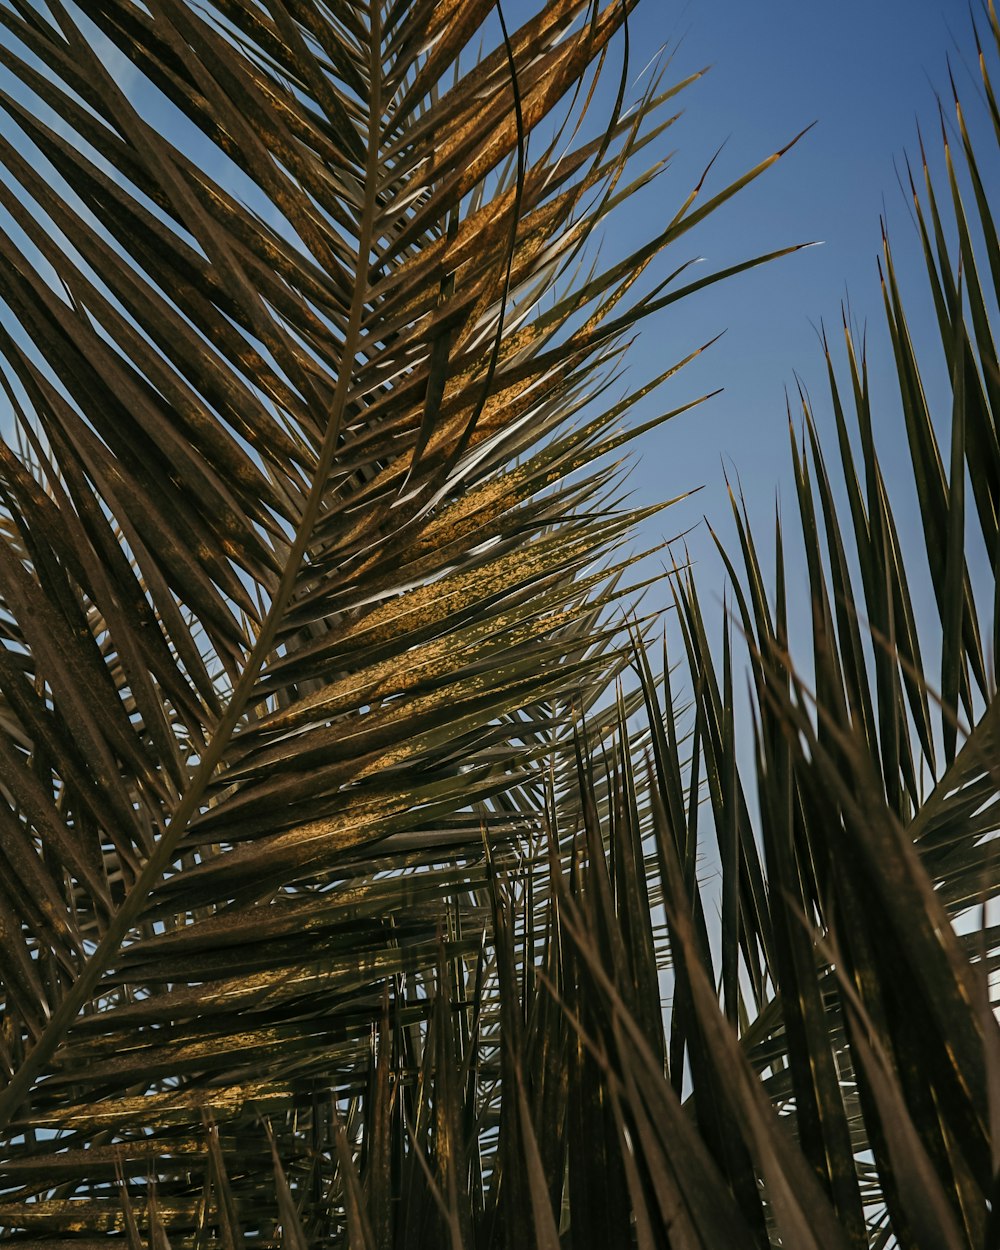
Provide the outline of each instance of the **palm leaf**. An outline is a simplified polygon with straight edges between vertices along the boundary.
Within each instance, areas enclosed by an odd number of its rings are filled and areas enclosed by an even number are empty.
[[[811,608],[811,647],[798,666],[786,616],[794,568],[786,526],[775,528],[775,586],[766,585],[762,552],[738,497],[733,500],[740,556],[725,557],[733,585],[736,625],[750,664],[755,757],[745,777],[732,706],[731,623],[718,641],[708,636],[693,577],[678,573],[676,599],[695,706],[687,715],[648,696],[649,717],[666,725],[652,768],[674,844],[695,819],[695,793],[684,803],[683,777],[707,773],[722,892],[697,884],[682,860],[663,867],[676,986],[670,1026],[675,1057],[690,1056],[690,1089],[700,1122],[705,1099],[739,1118],[734,1066],[756,1072],[825,1193],[802,1190],[785,1210],[766,1175],[767,1147],[750,1126],[738,1128],[765,1191],[769,1236],[798,1244],[832,1212],[849,1245],[986,1247],[995,1236],[995,1141],[998,1041],[992,973],[997,961],[996,930],[986,911],[1000,884],[993,841],[996,821],[996,692],[983,640],[995,637],[996,565],[995,381],[998,365],[988,311],[997,296],[973,238],[990,257],[996,230],[961,106],[956,101],[959,132],[977,220],[971,226],[946,130],[944,175],[956,226],[946,223],[930,173],[924,201],[913,195],[951,391],[950,412],[933,413],[891,249],[883,234],[885,306],[909,457],[920,508],[923,542],[911,543],[897,522],[876,445],[884,435],[866,361],[845,323],[846,371],[826,351],[839,464],[836,476],[828,467],[814,409],[801,392],[801,440],[793,429],[791,447],[798,512],[795,527]],[[702,1017],[692,986],[705,975],[718,983],[742,1047],[743,1065],[710,1039],[720,1014],[703,988]],[[919,578],[931,586],[938,619],[921,620],[910,586]],[[981,585],[972,577],[980,541],[990,559]],[[687,759],[678,748],[685,723],[693,727]],[[711,933],[699,918],[715,908],[719,918]],[[735,1156],[716,1137],[717,1164]]]
[[[629,164],[656,136],[673,89],[660,81],[587,138],[588,85],[632,7],[556,0],[514,32],[488,33],[481,57],[469,55],[493,6],[221,0],[203,9],[169,0],[33,6],[3,4],[1,106],[20,137],[0,139],[0,196],[11,223],[0,235],[1,379],[17,433],[0,451],[4,540],[0,548],[3,805],[0,812],[5,1164],[0,1225],[24,1245],[119,1233],[164,1244],[282,1242],[384,1244],[385,1167],[418,1210],[444,1210],[455,1238],[468,1222],[448,1135],[459,1096],[440,1073],[496,1029],[466,1018],[460,1045],[427,997],[451,975],[479,1013],[499,975],[501,1021],[511,1010],[499,946],[473,1000],[463,984],[492,926],[488,882],[540,829],[554,750],[571,761],[573,734],[626,662],[607,608],[626,590],[629,559],[615,554],[640,516],[621,508],[606,457],[628,439],[614,428],[637,396],[592,415],[585,405],[608,384],[634,322],[716,279],[666,283],[629,303],[630,288],[654,257],[773,162],[773,156],[702,203],[688,195],[657,238],[582,282],[574,280],[593,230],[652,173]],[[552,1238],[539,1177],[554,1143],[534,1139],[516,1058],[499,1133],[519,1132],[531,1218]],[[373,1028],[417,1087],[386,1110],[363,1095],[387,1073]],[[496,1102],[462,1131],[465,1154],[488,1180]],[[384,1161],[387,1133],[407,1157],[354,1177],[353,1150]],[[421,1081],[443,1100],[436,1120],[419,1094]]]

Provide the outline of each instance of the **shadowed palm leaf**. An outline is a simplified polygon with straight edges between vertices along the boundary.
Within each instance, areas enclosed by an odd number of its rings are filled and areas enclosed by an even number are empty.
[[[19,4],[2,3],[0,299],[0,379],[17,429],[2,458],[0,915],[5,997],[0,1048],[5,1156],[0,1226],[23,1245],[122,1235],[183,1244],[337,1240],[342,1214],[354,1244],[387,1244],[388,1191],[435,1195],[416,1144],[431,1130],[436,1168],[457,1175],[446,1141],[462,1090],[421,1101],[432,985],[453,982],[463,1004],[465,1082],[477,1031],[496,1033],[490,986],[516,974],[482,942],[505,907],[486,885],[538,836],[552,778],[573,778],[573,732],[625,663],[605,609],[622,591],[628,563],[613,554],[638,517],[617,508],[607,455],[628,440],[618,423],[638,395],[589,414],[636,320],[723,275],[684,285],[679,273],[630,304],[628,291],[650,260],[776,158],[706,200],[684,198],[660,235],[611,267],[579,274],[590,232],[655,170],[627,166],[669,123],[670,88],[655,76],[639,104],[611,119],[588,138],[589,88],[631,6],[558,2],[472,57],[493,4],[272,2]],[[491,1099],[467,1107],[461,1166],[500,1189]],[[529,1206],[493,1203],[495,1236],[514,1238],[516,1219],[545,1205],[536,1185]],[[480,1218],[449,1193],[452,1232]],[[360,1133],[365,1137],[363,1193],[350,1162]],[[523,1193],[520,1161],[503,1193]]]
[[[678,750],[680,730],[672,710],[651,767],[661,795],[657,820],[673,848],[660,861],[675,974],[667,1050],[675,1089],[693,1088],[695,1114],[748,1220],[764,1221],[779,1244],[975,1248],[996,1245],[1000,1058],[994,977],[1000,945],[989,907],[1000,885],[995,833],[997,822],[997,521],[1000,481],[996,418],[1000,372],[989,310],[996,307],[998,235],[958,97],[956,128],[942,126],[949,223],[930,175],[913,204],[950,384],[951,412],[932,414],[924,381],[931,368],[918,360],[888,240],[884,238],[883,291],[923,536],[900,534],[880,462],[877,397],[870,394],[867,364],[847,328],[844,378],[827,352],[840,473],[829,476],[810,404],[802,397],[802,437],[791,436],[798,511],[795,546],[804,554],[813,639],[808,683],[796,673],[793,584],[781,523],[775,533],[773,589],[743,508],[733,499],[741,558],[729,561],[738,630],[747,643],[752,679],[755,758],[747,770],[740,760],[730,626],[726,626],[719,665],[691,574],[678,575],[676,597],[694,698],[687,755]],[[743,1079],[753,1073],[798,1143],[791,1163],[739,1086],[731,1040],[719,1033],[713,986],[721,991],[721,1010],[740,1033]],[[698,776],[707,778],[720,889],[696,884]],[[913,585],[928,587],[939,618],[921,619]],[[985,94],[1000,138],[987,55],[980,53]],[[951,148],[957,139],[965,168],[960,178]],[[963,201],[963,185],[972,191],[971,221]],[[996,43],[1000,28],[991,6],[990,33]],[[664,715],[649,698],[654,725]]]

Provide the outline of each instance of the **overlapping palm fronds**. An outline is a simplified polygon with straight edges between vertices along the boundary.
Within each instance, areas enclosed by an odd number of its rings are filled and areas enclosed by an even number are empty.
[[[996,691],[991,660],[996,632],[998,468],[994,395],[1000,371],[991,329],[998,235],[958,101],[956,133],[966,164],[961,178],[944,152],[950,223],[930,177],[914,206],[950,384],[948,411],[933,412],[888,241],[884,253],[886,311],[899,395],[871,395],[866,360],[847,331],[844,378],[829,353],[830,405],[839,468],[830,471],[808,403],[791,431],[797,507],[794,541],[777,525],[772,586],[740,501],[733,501],[741,552],[729,560],[735,612],[717,640],[689,571],[674,578],[688,708],[677,710],[678,675],[664,658],[660,682],[641,642],[634,655],[646,716],[623,696],[616,720],[579,741],[575,777],[554,775],[546,804],[546,838],[527,883],[509,874],[494,886],[495,978],[486,951],[473,983],[451,981],[439,992],[412,1104],[389,1102],[398,1143],[415,1123],[408,1184],[393,1188],[389,1166],[372,1174],[376,1138],[362,1130],[361,1170],[344,1179],[361,1196],[355,1213],[358,1245],[677,1247],[935,1248],[984,1250],[996,1245],[1000,1061],[995,974],[1000,942],[991,908],[998,892]],[[898,403],[923,532],[901,533],[876,445],[891,438]],[[491,1190],[468,1157],[478,1138],[449,1108],[493,1110],[500,1135]],[[811,638],[790,638],[797,561],[810,605]],[[482,1046],[482,1020],[500,1016],[500,1098]],[[751,719],[744,720],[737,694],[745,662],[751,675]],[[915,587],[925,583],[938,618],[917,612]],[[966,184],[976,200],[971,224],[962,201]],[[397,1057],[381,1078],[413,1070]],[[982,58],[985,97],[994,101],[986,56]],[[976,500],[972,524],[962,502]]]
[[[682,672],[658,666],[640,624],[624,640],[611,611],[630,575],[620,545],[638,518],[619,509],[607,457],[630,438],[618,423],[640,396],[593,408],[634,322],[718,276],[686,285],[680,267],[649,295],[629,294],[651,259],[772,161],[706,200],[682,196],[659,236],[605,270],[582,271],[589,236],[651,173],[675,88],[658,79],[627,109],[627,71],[611,118],[591,132],[592,77],[626,41],[629,6],[554,2],[512,34],[487,3],[131,0],[39,5],[1,3],[0,378],[16,433],[0,446],[0,779],[1,1121],[0,1236],[24,1247],[152,1246],[714,1250],[770,1246],[987,1250],[999,1243],[1000,1054],[988,983],[998,956],[996,687],[1000,371],[993,334],[1000,242],[961,108],[946,159],[947,214],[931,177],[913,201],[950,381],[951,413],[932,412],[888,243],[884,261],[886,308],[924,542],[901,535],[876,449],[884,437],[864,358],[847,335],[847,374],[829,365],[839,473],[829,473],[811,408],[791,441],[813,635],[805,650],[791,635],[788,531],[777,528],[773,588],[742,510],[732,574],[735,617],[715,639],[689,573],[674,577]],[[981,52],[985,101],[1000,141],[989,49]],[[925,578],[939,619],[922,620],[911,587]],[[738,709],[744,659],[752,679],[752,723]]]
[[[1000,889],[996,660],[1000,467],[997,432],[1000,365],[994,336],[1000,249],[984,171],[956,93],[954,123],[942,116],[941,186],[924,167],[921,190],[911,176],[915,226],[927,262],[924,298],[936,311],[942,355],[934,359],[913,343],[903,285],[885,234],[881,270],[898,395],[872,394],[866,357],[845,322],[845,369],[827,352],[837,468],[828,469],[815,410],[804,395],[790,425],[798,517],[778,524],[767,556],[734,496],[739,553],[728,557],[735,619],[716,637],[689,572],[677,575],[676,601],[693,704],[684,717],[648,697],[655,742],[650,767],[661,882],[675,976],[667,1037],[668,1072],[689,1105],[750,1231],[730,1244],[980,1249],[998,1244],[997,1192],[1000,1061],[995,974],[1000,947],[993,907]],[[914,485],[921,530],[906,534],[891,503],[903,456]],[[1000,139],[991,71],[1000,41],[1000,23],[989,8],[992,54],[979,47],[984,96]],[[738,684],[744,661],[750,665],[752,734],[740,728]],[[811,646],[793,632],[802,602],[803,564],[810,608]],[[725,1245],[705,1222],[686,1245]],[[695,882],[699,855],[718,868],[718,881]],[[884,472],[878,445],[893,449],[892,473]],[[704,778],[708,811],[699,811],[698,778]],[[949,397],[943,412],[927,398],[941,391]]]
[[[118,1236],[135,1245],[398,1244],[478,1229],[484,1244],[523,1244],[525,1218],[555,1235],[551,1197],[565,1137],[531,1130],[521,1051],[496,1052],[497,1026],[516,1047],[515,979],[529,997],[532,939],[521,919],[512,955],[498,875],[538,844],[551,780],[565,793],[576,735],[626,661],[606,609],[622,591],[629,562],[616,551],[638,516],[617,509],[607,456],[630,438],[618,425],[637,395],[592,415],[585,402],[604,385],[633,323],[722,275],[686,284],[681,269],[638,299],[628,291],[652,259],[776,158],[708,198],[680,195],[660,234],[611,267],[577,276],[591,232],[657,170],[632,163],[658,142],[678,87],[655,75],[639,104],[624,108],[627,70],[611,117],[590,133],[591,80],[621,36],[631,4],[556,0],[510,35],[491,3],[123,0],[1,4],[0,379],[16,435],[0,445],[3,541],[0,545],[0,947],[3,969],[0,1228],[9,1244],[87,1246]],[[566,1031],[559,1010],[538,995],[551,1029]]]

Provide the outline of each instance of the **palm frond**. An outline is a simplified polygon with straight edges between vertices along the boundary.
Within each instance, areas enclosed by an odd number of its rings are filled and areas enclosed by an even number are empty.
[[[867,365],[845,320],[845,370],[826,346],[838,471],[829,470],[815,410],[800,390],[801,434],[789,422],[796,498],[795,547],[779,519],[774,535],[774,583],[766,582],[764,553],[738,496],[732,499],[740,555],[728,557],[735,621],[751,671],[754,758],[741,751],[733,699],[733,624],[711,638],[690,572],[677,576],[676,600],[695,706],[686,719],[648,699],[651,717],[668,725],[652,767],[679,858],[670,871],[684,889],[666,909],[677,982],[670,1026],[674,1056],[688,1055],[692,1096],[700,1118],[705,1091],[738,1121],[733,1060],[711,1055],[708,1030],[718,1026],[707,999],[702,1020],[690,982],[704,965],[740,1038],[746,1068],[757,1076],[824,1192],[822,1202],[797,1187],[800,1211],[783,1211],[766,1173],[767,1147],[740,1128],[764,1194],[770,1236],[798,1244],[831,1213],[849,1245],[986,1247],[995,1236],[995,1118],[999,1052],[995,1009],[996,928],[987,912],[1000,887],[996,849],[996,689],[992,670],[996,631],[996,349],[990,323],[996,230],[961,106],[955,98],[965,175],[960,175],[944,128],[944,180],[954,220],[946,222],[931,174],[913,204],[950,384],[950,412],[934,412],[892,251],[884,233],[883,292],[904,428],[894,444],[908,449],[923,535],[906,535],[897,521],[876,444],[887,437]],[[717,847],[705,848],[721,871],[720,888],[696,884],[685,830],[697,820],[695,791],[684,804],[683,770],[691,779],[705,773]],[[810,607],[811,647],[802,656],[790,629],[791,595],[801,558]],[[914,584],[927,584],[938,619],[917,611]],[[973,186],[974,225],[965,216],[962,185]],[[693,719],[689,755],[683,760],[675,745]],[[989,99],[989,63],[981,61]]]
[[[626,663],[608,608],[627,588],[629,558],[616,553],[640,516],[619,506],[607,457],[631,437],[617,428],[636,396],[592,414],[635,321],[726,274],[629,295],[648,263],[778,157],[705,199],[687,195],[658,237],[580,283],[575,277],[594,229],[653,174],[631,160],[658,137],[674,89],[657,76],[637,104],[624,108],[627,67],[612,117],[594,130],[590,87],[632,5],[555,0],[513,33],[484,26],[493,4],[379,3],[105,1],[39,6],[0,4],[0,105],[17,137],[0,136],[2,386],[18,433],[0,448],[0,677],[1,689],[0,924],[4,969],[0,1111],[5,1143],[0,1228],[23,1245],[105,1237],[180,1244],[334,1243],[345,1219],[351,1244],[384,1244],[385,1185],[444,1203],[453,1239],[470,1219],[454,1189],[467,1165],[492,1178],[491,1122],[463,1122],[464,1155],[450,1155],[456,1090],[442,1082],[455,1042],[443,986],[486,1010],[466,982],[478,960],[496,967],[501,1021],[510,1014],[503,950],[484,954],[492,874],[515,864],[540,829],[553,756],[571,758],[574,735]],[[521,1119],[529,1208],[548,1231],[529,1122]],[[365,1097],[407,1072],[392,1109]],[[358,1135],[379,1171],[352,1172]],[[419,1095],[435,1079],[440,1111]],[[466,1017],[463,1057],[480,1026]],[[502,1114],[499,1158],[512,1149]]]

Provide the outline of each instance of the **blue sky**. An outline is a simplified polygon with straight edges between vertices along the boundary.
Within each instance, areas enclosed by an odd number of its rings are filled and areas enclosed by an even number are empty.
[[[968,8],[959,0],[845,0],[837,5],[769,0],[751,6],[734,0],[691,0],[683,7],[646,0],[631,23],[637,63],[661,44],[681,42],[673,60],[677,76],[710,63],[711,72],[683,95],[685,116],[671,134],[678,155],[655,192],[629,212],[628,233],[645,236],[688,189],[717,145],[726,143],[713,174],[716,188],[783,144],[807,124],[817,124],[781,162],[680,245],[674,260],[702,254],[713,268],[796,241],[822,240],[824,244],[717,287],[646,325],[633,352],[630,377],[637,382],[668,357],[725,330],[725,337],[662,395],[663,405],[724,385],[726,393],[647,439],[631,480],[640,504],[704,485],[696,499],[678,506],[648,536],[652,540],[698,523],[704,511],[727,534],[723,463],[739,472],[755,519],[768,526],[777,490],[791,510],[784,392],[798,374],[810,389],[821,426],[829,415],[816,328],[822,319],[839,340],[841,301],[849,297],[855,322],[868,325],[875,395],[884,414],[882,445],[891,479],[896,405],[878,284],[879,216],[886,214],[898,265],[907,276],[918,336],[936,363],[937,341],[923,289],[917,240],[895,172],[906,154],[916,156],[918,118],[936,162],[941,153],[935,89],[945,93],[951,119],[947,66],[949,55],[966,109],[977,115],[978,77]],[[701,526],[688,540],[711,586],[718,585],[708,537]],[[897,496],[903,525],[910,516],[904,471]]]

